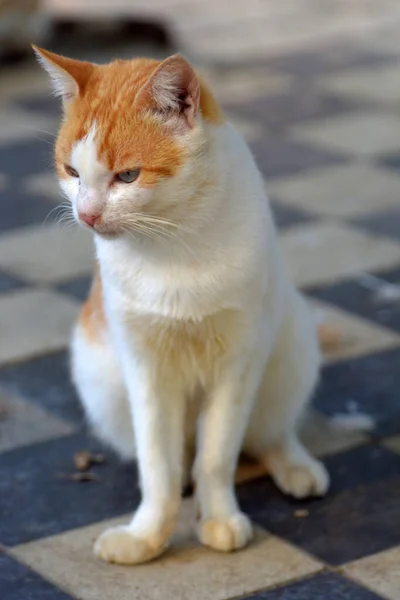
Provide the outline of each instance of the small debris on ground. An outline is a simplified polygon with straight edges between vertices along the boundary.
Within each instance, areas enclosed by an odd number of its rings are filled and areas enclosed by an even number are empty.
[[[294,516],[297,518],[305,518],[309,516],[309,510],[305,509],[298,509],[294,511]]]
[[[77,471],[70,473],[60,472],[55,475],[59,478],[71,481],[78,482],[101,481],[101,478],[95,473],[89,470],[91,466],[105,463],[105,458],[103,454],[97,453],[92,453],[88,451],[80,451],[75,453],[73,459],[74,465]]]
[[[66,473],[57,473],[57,478],[64,479],[75,482],[101,481],[101,479],[98,475],[94,473],[89,471],[84,472]]]
[[[78,471],[86,471],[93,465],[98,464],[102,464],[106,461],[104,455],[100,454],[93,454],[87,451],[81,451],[74,454],[74,465]]]

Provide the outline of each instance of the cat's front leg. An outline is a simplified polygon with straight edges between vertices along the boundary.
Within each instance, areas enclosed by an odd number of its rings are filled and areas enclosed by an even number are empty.
[[[175,526],[180,504],[181,495],[184,418],[184,396],[172,376],[166,382],[154,364],[146,365],[144,360],[136,361],[132,358],[124,367],[133,417],[138,465],[141,483],[142,500],[130,524],[106,530],[96,541],[94,549],[96,555],[105,561],[121,564],[139,564],[150,560],[160,555],[167,547]]]
[[[209,396],[199,422],[199,446],[195,466],[196,491],[200,520],[198,527],[199,538],[202,543],[217,550],[228,552],[243,548],[252,539],[252,527],[249,518],[241,512],[236,499],[234,484],[235,470],[244,435],[253,406],[256,392],[260,379],[260,368],[255,364],[245,366],[234,363],[221,374]]]

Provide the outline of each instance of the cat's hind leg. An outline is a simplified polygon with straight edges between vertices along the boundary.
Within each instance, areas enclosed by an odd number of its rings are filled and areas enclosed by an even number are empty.
[[[124,459],[132,459],[135,455],[135,449],[133,428],[126,390],[121,371],[112,345],[106,336],[92,339],[79,323],[74,333],[71,348],[71,366],[72,378],[76,387],[88,421],[95,434],[104,442],[111,447]]]
[[[244,451],[265,465],[278,487],[285,493],[298,498],[304,498],[308,496],[323,496],[329,487],[329,476],[323,464],[312,456],[299,440],[297,433],[298,422],[303,413],[314,390],[318,377],[320,358],[315,328],[308,310],[302,298],[296,295],[293,302],[293,311],[285,321],[275,349],[267,365],[244,443]]]

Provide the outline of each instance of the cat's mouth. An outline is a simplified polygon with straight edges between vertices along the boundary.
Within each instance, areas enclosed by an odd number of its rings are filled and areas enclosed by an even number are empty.
[[[105,239],[114,239],[122,235],[124,231],[118,230],[120,229],[110,227],[100,223],[98,224],[94,223],[93,225],[89,225],[81,220],[77,219],[79,225],[85,229]]]
[[[105,223],[101,215],[95,218],[90,218],[86,215],[84,216],[80,213],[75,215],[77,223],[82,227],[87,230],[105,239],[114,239],[117,237],[121,236],[123,232],[120,227],[115,227],[108,223]]]

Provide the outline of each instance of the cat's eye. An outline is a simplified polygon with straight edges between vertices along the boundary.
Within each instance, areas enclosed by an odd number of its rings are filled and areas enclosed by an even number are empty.
[[[116,181],[119,181],[125,183],[131,183],[136,180],[139,175],[140,171],[140,169],[133,169],[127,171],[116,174],[115,177]]]
[[[65,165],[65,169],[67,173],[68,174],[73,177],[78,178],[79,178],[79,173],[74,168],[69,165]]]

